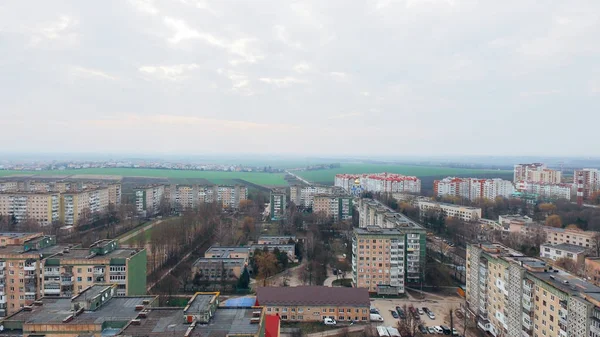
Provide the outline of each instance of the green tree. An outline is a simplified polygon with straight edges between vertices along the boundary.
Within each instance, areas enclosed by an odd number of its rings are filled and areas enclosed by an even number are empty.
[[[250,276],[248,271],[246,267],[244,267],[244,269],[238,280],[237,287],[239,289],[247,289],[249,288],[250,280]]]

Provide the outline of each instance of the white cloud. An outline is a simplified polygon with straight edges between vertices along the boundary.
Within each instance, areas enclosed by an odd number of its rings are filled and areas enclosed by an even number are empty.
[[[294,65],[293,70],[298,73],[301,74],[308,72],[312,69],[311,65],[305,62],[300,62],[302,63],[296,63],[298,64]]]
[[[292,77],[285,77],[281,78],[260,78],[259,80],[262,82],[274,85],[277,87],[287,87],[293,84],[306,83],[306,80],[299,79]]]
[[[348,74],[343,72],[330,72],[329,75],[335,79],[337,80],[341,80],[343,81],[348,79]]]
[[[299,42],[292,41],[285,27],[280,25],[277,25],[273,27],[273,28],[276,38],[287,46],[293,48],[297,49],[301,49],[303,45]]]
[[[76,19],[67,15],[61,15],[56,21],[50,22],[40,26],[30,35],[30,45],[36,46],[47,41],[49,45],[55,45],[58,43],[70,45],[76,44],[79,35],[74,30],[78,23]]]
[[[118,78],[105,72],[95,69],[88,68],[77,66],[71,68],[73,74],[77,76],[83,77],[94,78],[98,78],[108,80],[117,80]]]
[[[148,66],[144,66],[137,68],[140,72],[153,75],[162,78],[174,81],[180,80],[184,78],[186,73],[192,70],[198,69],[199,65],[195,64],[180,64],[174,65]]]
[[[228,69],[223,69],[221,68],[217,70],[217,73],[224,76],[230,80],[232,85],[232,91],[240,94],[246,96],[250,96],[254,94],[254,93],[250,87],[250,81],[246,75],[242,73]]]
[[[159,11],[158,8],[154,5],[154,1],[150,0],[129,0],[129,3],[138,11],[145,14],[156,15],[160,12]]]
[[[345,119],[362,116],[364,114],[360,112],[351,112],[353,113],[340,114],[329,117],[328,119],[332,120],[337,119]]]

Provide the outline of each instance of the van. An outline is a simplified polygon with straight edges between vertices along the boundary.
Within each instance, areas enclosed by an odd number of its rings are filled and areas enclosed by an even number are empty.
[[[382,316],[378,314],[375,314],[371,313],[370,316],[370,321],[383,322],[384,320]]]
[[[331,318],[327,317],[328,318],[324,318],[323,323],[326,325],[335,325],[337,324],[335,320]]]

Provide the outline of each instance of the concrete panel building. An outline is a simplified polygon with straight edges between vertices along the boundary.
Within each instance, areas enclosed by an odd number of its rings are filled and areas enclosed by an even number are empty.
[[[533,163],[529,164],[518,164],[514,165],[514,169],[513,182],[523,181],[539,183],[560,184],[562,176],[561,172],[556,170],[548,169],[546,165],[542,163]]]
[[[417,202],[421,217],[425,216],[427,212],[432,211],[441,212],[444,216],[459,219],[466,222],[475,221],[481,218],[481,208],[457,205],[453,204],[443,203],[432,201],[419,200]]]
[[[273,221],[278,221],[284,219],[286,216],[286,195],[285,191],[273,190],[270,194],[270,219]]]
[[[584,247],[577,245],[570,244],[564,243],[559,244],[544,244],[540,246],[540,257],[548,259],[555,261],[560,259],[565,258],[572,260],[579,266],[583,266],[586,253],[589,250]]]
[[[160,204],[162,199],[165,192],[165,185],[153,185],[150,186],[139,188],[134,189],[135,201],[136,208],[138,213],[145,216],[152,216],[156,214],[160,211]]]
[[[352,219],[353,211],[353,197],[343,194],[318,194],[313,197],[313,213],[321,213],[331,218],[335,221]]]
[[[96,217],[104,213],[108,210],[109,198],[109,188],[104,187],[74,192],[68,192],[60,194],[60,209],[61,221],[66,225],[77,226],[81,224],[88,224]]]
[[[2,192],[0,195],[0,214],[10,218],[18,223],[30,219],[35,221],[44,226],[52,224],[52,222],[60,220],[60,203],[61,199],[59,193],[47,192]]]

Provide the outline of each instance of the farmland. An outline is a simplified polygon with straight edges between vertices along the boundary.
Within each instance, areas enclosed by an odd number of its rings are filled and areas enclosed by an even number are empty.
[[[4,177],[12,175],[40,177],[61,176],[65,177],[72,176],[90,175],[99,176],[134,177],[165,178],[177,181],[183,181],[197,179],[205,179],[215,184],[232,184],[234,179],[241,179],[258,185],[269,186],[283,186],[287,184],[284,178],[284,174],[255,172],[241,172],[207,171],[177,170],[157,169],[114,168],[113,168],[93,168],[89,169],[65,170],[41,171],[20,171],[0,170],[0,177]]]
[[[325,170],[303,171],[293,172],[311,182],[326,184],[333,184],[335,175],[343,173],[379,173],[384,172],[401,174],[422,177],[468,176],[479,177],[490,177],[492,176],[507,179],[512,179],[512,171],[502,170],[491,170],[455,168],[430,166],[396,165],[368,164],[342,164],[340,168]]]

